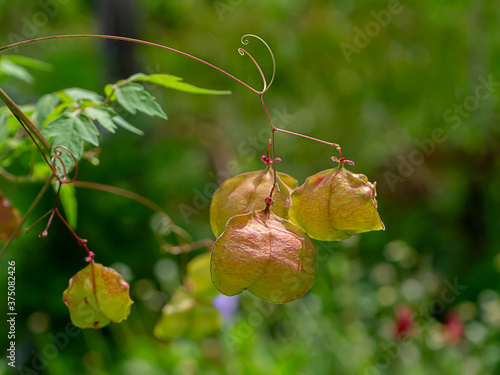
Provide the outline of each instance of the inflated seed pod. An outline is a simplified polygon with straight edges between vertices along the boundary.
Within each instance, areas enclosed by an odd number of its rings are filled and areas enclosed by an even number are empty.
[[[370,183],[364,174],[355,174],[344,168],[341,161],[337,168],[326,170],[312,176],[307,179],[304,184],[295,190],[292,195],[292,206],[289,213],[291,221],[305,230],[311,238],[326,241],[333,241],[345,239],[356,234],[369,231],[384,230],[384,226],[377,211],[377,207],[375,183]]]
[[[289,221],[273,214],[267,206],[266,209],[235,216],[230,219],[224,232],[213,245],[211,259],[211,273],[214,286],[223,294],[230,296],[238,294],[246,289],[256,296],[274,303],[286,303],[302,297],[313,285],[316,275],[316,249],[314,243],[304,231]]]
[[[263,171],[257,171],[241,174],[225,181],[213,195],[210,210],[210,222],[213,233],[217,238],[223,232],[229,219],[234,216],[240,214],[247,213],[251,211],[264,209],[266,206],[265,200],[269,195],[274,182],[274,173],[269,164]],[[288,219],[288,213],[291,203],[291,193],[297,186],[297,181],[292,177],[283,173],[278,173],[277,180],[279,189],[275,189],[273,196],[274,202],[273,207],[273,211],[276,215]]]
[[[18,226],[21,221],[21,216],[19,210],[10,203],[0,192],[0,241],[4,242],[8,241],[11,236]],[[17,238],[21,234],[18,231],[15,236]]]

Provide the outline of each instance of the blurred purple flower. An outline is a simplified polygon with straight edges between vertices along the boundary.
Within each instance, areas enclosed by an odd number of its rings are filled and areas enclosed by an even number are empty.
[[[239,299],[240,301],[239,295],[232,296],[228,296],[220,294],[213,298],[212,303],[222,314],[224,319],[224,322],[228,322],[234,319],[235,315],[239,309]]]

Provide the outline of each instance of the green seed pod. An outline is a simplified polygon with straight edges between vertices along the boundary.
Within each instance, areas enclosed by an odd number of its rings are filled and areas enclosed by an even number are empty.
[[[217,238],[223,232],[229,219],[236,215],[247,213],[251,211],[264,209],[266,205],[265,200],[269,195],[274,182],[274,173],[269,164],[265,170],[245,173],[234,177],[225,181],[213,195],[210,210],[210,222],[213,233]],[[291,203],[291,193],[297,186],[297,181],[289,175],[282,173],[278,173],[277,180],[279,188],[274,190],[273,197],[274,201],[273,208],[273,213],[288,220],[288,213]]]
[[[63,292],[63,300],[70,312],[70,316],[74,325],[80,328],[92,328],[96,329],[101,328],[113,322],[118,323],[127,318],[130,313],[130,308],[133,302],[130,298],[129,293],[129,286],[120,274],[113,269],[102,265],[91,260],[89,264],[70,279],[68,288]]]
[[[323,171],[308,178],[305,183],[294,191],[292,195],[292,206],[289,213],[291,221],[305,230],[311,238],[326,241],[342,240],[359,233],[385,229],[377,210],[375,183],[370,183],[364,174],[354,174],[343,167],[343,161],[337,168]]]
[[[286,303],[302,297],[313,285],[316,275],[316,249],[314,243],[304,231],[289,221],[275,215],[268,207],[263,210],[235,216],[230,219],[224,232],[213,245],[211,260],[211,270],[212,280],[216,288],[223,294],[230,296],[238,294],[246,289],[258,297],[274,303]]]

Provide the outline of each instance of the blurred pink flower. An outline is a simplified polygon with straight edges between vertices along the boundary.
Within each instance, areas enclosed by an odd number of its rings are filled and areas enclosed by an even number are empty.
[[[414,318],[412,310],[406,305],[399,305],[396,309],[395,332],[394,331],[395,338],[404,340],[408,338],[412,335],[414,327]]]
[[[459,315],[455,312],[450,312],[447,316],[445,322],[443,326],[443,334],[445,339],[448,344],[453,345],[458,345],[463,341],[465,332],[465,325],[463,321]]]

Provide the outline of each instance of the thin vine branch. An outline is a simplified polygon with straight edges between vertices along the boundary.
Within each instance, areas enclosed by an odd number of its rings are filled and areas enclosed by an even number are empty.
[[[48,176],[40,177],[35,177],[31,175],[28,175],[20,176],[12,174],[3,168],[0,167],[0,175],[8,181],[15,183],[35,183],[45,181],[46,177]]]
[[[88,263],[89,262],[94,259],[95,255],[92,251],[90,251],[87,245],[87,240],[85,239],[80,238],[76,233],[70,226],[56,207],[55,211],[59,217],[65,225],[77,240],[79,245],[84,247],[88,255],[85,259]]]
[[[133,192],[127,190],[112,186],[98,183],[94,182],[82,181],[74,181],[73,184],[75,187],[84,188],[102,191],[111,193],[125,197],[133,200],[147,207],[156,212],[160,213],[164,213],[164,210],[158,205],[154,202],[145,197]]]
[[[175,225],[167,213],[159,205],[147,198],[136,193],[127,190],[112,186],[94,182],[82,181],[74,181],[73,185],[78,188],[84,188],[107,192],[125,197],[135,201],[149,208],[155,212],[161,214],[169,221],[171,230],[176,236],[178,240],[183,239],[179,242],[183,242],[191,240],[191,236],[185,231],[182,228]]]
[[[309,136],[294,132],[286,130],[279,128],[275,128],[275,130],[280,132],[289,134],[297,136],[308,139],[328,145],[334,147],[340,152],[341,152],[340,145],[336,143],[326,141]]]

